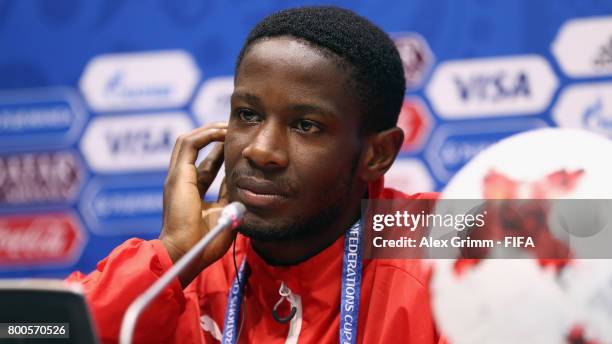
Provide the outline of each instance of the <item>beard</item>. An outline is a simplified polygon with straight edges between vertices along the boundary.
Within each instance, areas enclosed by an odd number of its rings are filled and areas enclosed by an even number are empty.
[[[358,154],[353,160],[351,164],[350,172],[344,174],[335,182],[333,187],[328,188],[327,191],[315,200],[316,204],[322,204],[323,206],[313,214],[307,214],[303,216],[295,218],[282,224],[273,225],[266,223],[245,220],[243,224],[238,227],[238,232],[248,237],[253,240],[267,242],[284,242],[307,239],[316,236],[327,229],[340,216],[347,206],[352,190],[352,185],[359,157]]]

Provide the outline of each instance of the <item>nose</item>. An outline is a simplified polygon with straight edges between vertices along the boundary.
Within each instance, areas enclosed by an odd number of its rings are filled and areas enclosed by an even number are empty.
[[[242,151],[242,156],[257,167],[261,169],[278,169],[286,167],[288,162],[286,135],[281,125],[271,121],[262,123],[259,127],[251,141]]]

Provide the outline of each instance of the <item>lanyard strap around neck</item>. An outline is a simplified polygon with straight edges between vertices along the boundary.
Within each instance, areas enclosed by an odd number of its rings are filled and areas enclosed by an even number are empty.
[[[362,238],[363,234],[358,221],[345,232],[342,272],[340,315],[339,338],[341,344],[356,344],[361,282],[362,262]],[[248,277],[248,265],[245,258],[240,267],[238,273],[232,284],[228,297],[227,306],[225,315],[223,333],[221,341],[222,344],[233,344],[237,343],[240,327],[238,323],[243,295],[243,291]]]
[[[237,340],[241,326],[238,324],[237,320],[239,317],[240,313],[244,287],[247,280],[249,266],[244,259],[238,271],[238,275],[234,280],[228,295],[227,305],[225,315],[223,331],[221,342],[223,344],[233,344],[237,342]]]
[[[339,342],[342,344],[349,344],[356,343],[361,284],[362,270],[362,233],[358,222],[350,228],[345,235],[343,259],[340,316]]]

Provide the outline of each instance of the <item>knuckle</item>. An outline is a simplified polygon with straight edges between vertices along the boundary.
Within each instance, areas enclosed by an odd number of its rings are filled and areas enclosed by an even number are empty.
[[[183,142],[183,146],[191,146],[193,145],[195,140],[194,140],[193,136],[189,135],[189,136],[184,137],[182,141]]]
[[[182,134],[178,136],[175,142],[176,147],[177,146],[181,146],[183,144],[184,140],[187,135],[188,134]]]
[[[219,127],[227,125],[227,122],[221,121],[217,121],[212,123],[208,126],[211,127]]]

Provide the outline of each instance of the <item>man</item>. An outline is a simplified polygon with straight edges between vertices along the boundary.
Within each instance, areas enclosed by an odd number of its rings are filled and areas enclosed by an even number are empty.
[[[283,343],[374,342],[428,343],[437,342],[426,285],[427,273],[417,261],[372,260],[361,262],[354,252],[360,237],[358,223],[362,198],[408,197],[382,187],[382,178],[393,162],[403,141],[403,133],[395,125],[406,89],[401,60],[390,38],[367,20],[347,10],[330,7],[289,9],[269,16],[259,23],[248,36],[237,62],[229,123],[209,124],[179,138],[174,148],[164,192],[163,229],[159,240],[147,241],[132,239],[117,248],[88,277],[77,273],[69,278],[83,283],[102,340],[111,342],[117,339],[121,320],[128,305],[195,244],[214,223],[218,207],[230,201],[241,201],[248,208],[238,233],[225,233],[143,313],[135,335],[137,342],[217,342]],[[202,198],[224,160],[227,175],[218,204],[201,204]],[[194,165],[199,150],[216,141],[220,142],[198,168]]]

